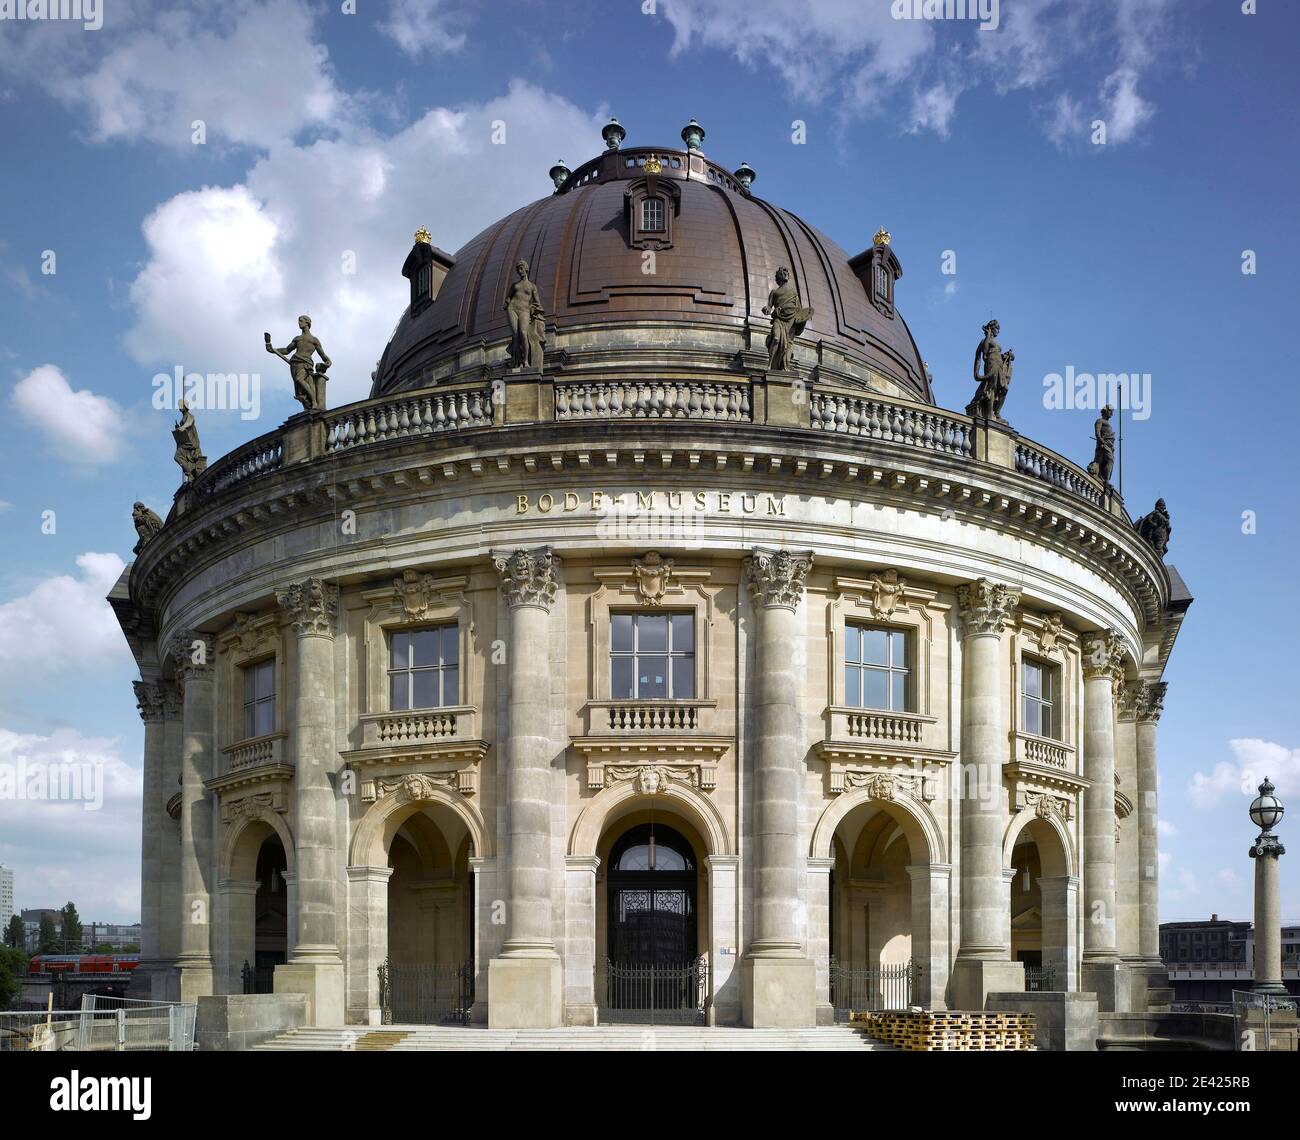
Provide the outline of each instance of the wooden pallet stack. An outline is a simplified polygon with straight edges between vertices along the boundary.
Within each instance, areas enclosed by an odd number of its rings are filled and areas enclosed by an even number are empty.
[[[905,1051],[1033,1051],[1036,1047],[1036,1020],[1034,1015],[992,1012],[900,1010],[850,1013],[850,1022],[860,1027],[872,1036]]]

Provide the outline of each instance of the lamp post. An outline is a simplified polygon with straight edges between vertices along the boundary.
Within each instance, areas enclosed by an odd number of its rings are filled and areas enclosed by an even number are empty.
[[[1280,906],[1279,859],[1286,851],[1280,840],[1272,831],[1284,815],[1284,805],[1274,796],[1275,786],[1266,777],[1249,809],[1251,821],[1262,830],[1248,853],[1255,862],[1255,948],[1253,993],[1286,995],[1287,991],[1282,980]]]

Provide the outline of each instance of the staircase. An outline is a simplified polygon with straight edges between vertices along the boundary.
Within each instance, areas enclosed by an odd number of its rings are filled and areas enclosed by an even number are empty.
[[[751,1029],[727,1027],[637,1026],[574,1027],[545,1030],[494,1030],[480,1027],[388,1026],[340,1028],[297,1028],[253,1046],[255,1050],[272,1051],[515,1051],[895,1051],[891,1047],[845,1025],[804,1029]]]

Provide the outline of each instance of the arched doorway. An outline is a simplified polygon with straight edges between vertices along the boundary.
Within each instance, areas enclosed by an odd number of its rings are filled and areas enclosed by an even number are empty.
[[[258,814],[244,814],[230,821],[223,842],[217,890],[214,953],[215,982],[227,994],[272,992],[274,967],[286,963],[293,936],[293,901],[290,894],[294,871],[292,838],[281,815],[271,811]]]
[[[1070,991],[1074,989],[1077,879],[1069,874],[1070,862],[1065,841],[1047,817],[1033,816],[1013,835],[1008,861],[1010,886],[1009,941],[1012,960],[1025,964],[1026,991]]]
[[[596,987],[600,1021],[660,1024],[704,1022],[706,1011],[708,984],[707,961],[701,949],[700,855],[691,840],[677,827],[651,818],[631,822],[609,845],[603,878],[604,956],[598,963]]]
[[[254,956],[244,980],[244,993],[269,993],[273,991],[274,968],[288,961],[288,911],[286,870],[287,860],[282,841],[277,834],[271,833],[263,841],[258,851],[256,869],[257,887],[254,904]]]

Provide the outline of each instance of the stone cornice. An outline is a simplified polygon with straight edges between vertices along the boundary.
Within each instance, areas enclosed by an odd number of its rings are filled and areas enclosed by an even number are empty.
[[[1000,634],[1020,603],[1021,590],[984,578],[957,587],[958,610],[962,623],[962,635],[966,637],[977,634]]]
[[[552,555],[550,546],[533,550],[493,551],[492,562],[500,577],[502,594],[511,608],[528,607],[539,608],[549,612],[555,600],[558,589],[556,574],[558,560]]]
[[[774,550],[755,548],[747,564],[747,583],[751,595],[760,607],[796,610],[805,591],[805,581],[813,563],[813,552],[794,552],[782,549]]]
[[[311,577],[276,592],[276,603],[285,613],[294,630],[300,637],[311,636],[333,638],[335,631],[339,606],[339,591],[337,585],[326,582],[319,578]]]

